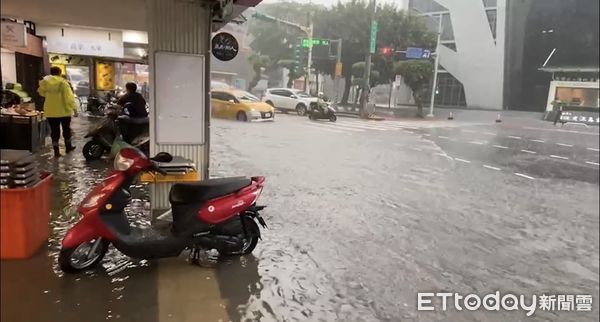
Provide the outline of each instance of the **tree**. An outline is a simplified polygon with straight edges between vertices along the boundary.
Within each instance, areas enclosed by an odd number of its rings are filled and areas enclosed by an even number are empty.
[[[288,70],[288,81],[286,85],[286,87],[291,88],[293,84],[293,81],[301,77],[305,74],[305,69],[303,68],[297,68],[297,63],[295,60],[287,59],[285,60],[281,60],[278,62],[278,66],[285,68]]]
[[[357,86],[356,96],[354,102],[355,106],[357,104],[358,100],[363,89],[362,88],[364,81],[364,75],[366,63],[364,62],[359,62],[352,65],[352,85]],[[371,64],[372,71],[370,72],[369,85],[371,88],[377,85],[380,78],[380,72],[373,69],[375,64]]]
[[[426,87],[429,86],[431,77],[433,72],[433,65],[431,61],[427,60],[410,60],[396,63],[394,69],[397,74],[401,75],[406,85],[412,90],[412,94],[418,109],[419,116],[423,117],[423,107],[421,95]]]
[[[248,86],[248,91],[251,91],[258,83],[261,80],[263,71],[271,65],[271,60],[269,56],[257,54],[258,53],[253,53],[248,59],[255,73],[253,78]]]
[[[367,2],[363,0],[351,0],[344,3],[340,2],[327,12],[320,12],[315,22],[315,34],[325,38],[343,40],[342,57],[343,66],[351,66],[358,62],[364,61],[370,34],[370,27]],[[392,3],[379,4],[376,12],[376,19],[380,25],[377,37],[377,44],[379,48],[386,47],[391,47],[397,50],[404,50],[409,46],[419,47],[431,49],[435,44],[435,35],[429,32],[423,19],[405,12]],[[395,76],[393,69],[393,60],[383,58],[378,54],[374,54],[373,59],[376,69],[381,73],[380,82],[394,81]],[[351,82],[347,80],[341,104],[347,104]],[[352,79],[353,73],[351,68],[343,68],[343,77],[348,80]]]
[[[251,49],[256,53],[270,57],[270,64],[264,68],[267,73],[271,71],[284,65],[289,65],[287,61],[294,59],[294,46],[300,37],[306,37],[306,34],[299,30],[281,23],[263,19],[259,17],[251,17],[248,22],[249,24],[249,34],[254,38],[250,44]],[[326,11],[325,7],[319,5],[309,4],[300,4],[292,2],[281,2],[283,3],[265,4],[259,6],[260,12],[274,17],[280,19],[302,25],[307,25],[309,13],[314,12]],[[303,75],[296,75],[292,73],[293,78],[296,79]]]

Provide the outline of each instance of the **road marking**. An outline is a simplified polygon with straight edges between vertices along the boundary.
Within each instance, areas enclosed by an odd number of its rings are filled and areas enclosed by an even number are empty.
[[[471,141],[467,143],[481,145],[484,145],[488,142],[476,141]]]
[[[412,147],[409,149],[416,151],[422,152],[422,149],[414,147]]]
[[[450,160],[453,160],[453,158],[445,153],[437,153],[435,154],[446,158]]]
[[[493,170],[497,171],[501,171],[501,169],[499,168],[487,165],[483,165],[483,167]]]
[[[560,156],[554,155],[550,155],[551,158],[553,158],[566,160],[570,159],[567,157]]]
[[[455,160],[460,162],[467,163],[471,163],[471,161],[466,160],[458,158],[454,158]]]
[[[523,138],[516,136],[507,136],[508,138],[517,139],[519,140]]]
[[[600,151],[599,149],[593,148],[589,148],[588,146],[587,150],[598,152]]]
[[[424,135],[423,133],[423,136],[430,137],[433,135],[429,133],[425,133]]]
[[[568,147],[573,147],[573,145],[561,143],[556,143],[556,145]]]
[[[537,139],[533,139],[529,141],[541,143],[546,143],[544,142],[546,141]]]
[[[339,124],[323,124],[319,126],[337,128],[338,130],[347,131],[359,132],[363,132],[366,130],[362,129],[356,128]]]
[[[366,124],[358,124],[354,122],[341,122],[333,124],[336,126],[342,126],[347,127],[358,128],[366,130],[373,130],[382,131],[386,131],[389,129],[385,129],[377,127],[370,126]]]
[[[328,126],[321,126],[309,124],[307,125],[312,128],[317,129],[334,133],[343,133],[343,131],[334,129],[330,129],[326,127]]]
[[[552,131],[564,132],[571,133],[575,133],[579,134],[590,135],[599,136],[600,134],[597,132],[585,132],[570,130],[555,129],[547,128],[543,128],[527,127],[523,127],[523,129],[533,130]]]
[[[499,145],[493,145],[493,147],[494,147],[502,149],[508,149],[508,147]]]
[[[597,165],[595,166],[600,166],[600,164],[596,162],[588,161],[586,161],[586,164]]]
[[[496,136],[497,134],[490,132],[484,132],[482,133],[488,135],[492,136]]]
[[[515,175],[525,178],[532,180],[536,179],[532,177],[524,174],[518,173],[514,173]]]
[[[538,153],[534,151],[526,150],[523,149],[519,151],[532,154],[534,154]]]
[[[449,140],[451,138],[444,136],[438,136],[438,138],[445,139]]]
[[[467,133],[475,133],[475,131],[471,130],[463,130],[465,129],[461,130],[462,132]]]

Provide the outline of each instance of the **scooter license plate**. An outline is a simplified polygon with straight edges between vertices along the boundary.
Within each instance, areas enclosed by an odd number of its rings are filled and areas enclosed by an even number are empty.
[[[265,113],[264,116],[266,118],[270,118],[271,117],[271,113]]]

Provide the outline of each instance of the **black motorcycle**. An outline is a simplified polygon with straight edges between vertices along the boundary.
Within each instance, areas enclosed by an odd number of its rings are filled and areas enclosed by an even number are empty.
[[[110,91],[105,94],[106,95],[101,96],[93,95],[88,96],[86,102],[86,111],[89,115],[94,116],[105,116],[106,108],[111,105],[116,104],[118,100],[118,96],[116,92]]]
[[[328,103],[311,103],[310,108],[307,114],[309,119],[312,120],[327,119],[332,122],[336,122],[337,118],[335,109],[330,105],[332,104]]]
[[[139,149],[147,155],[149,152],[149,118],[130,118],[123,112],[125,109],[117,105],[108,105],[105,110],[105,117],[93,128],[84,136],[91,139],[84,146],[82,150],[83,155],[88,161],[100,159],[105,153],[110,152],[116,140],[120,138],[126,143]]]

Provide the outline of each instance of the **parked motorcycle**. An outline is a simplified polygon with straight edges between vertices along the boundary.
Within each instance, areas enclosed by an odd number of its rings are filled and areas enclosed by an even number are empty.
[[[327,119],[332,122],[336,122],[337,118],[335,109],[331,105],[328,101],[327,103],[311,103],[310,108],[307,114],[309,119],[312,120]]]
[[[86,111],[89,115],[96,116],[104,116],[106,108],[117,103],[120,92],[114,91],[108,91],[103,96],[91,95],[87,97],[86,104]]]
[[[98,125],[90,130],[84,137],[90,139],[81,150],[87,161],[100,159],[105,153],[110,151],[115,141],[120,138],[125,142],[140,149],[148,156],[149,150],[149,118],[144,118],[140,119],[130,118],[123,114],[123,109],[117,105],[111,105],[106,108],[105,118],[97,124]]]
[[[123,148],[114,160],[115,171],[111,173],[85,197],[77,211],[83,216],[66,234],[62,241],[58,262],[61,269],[65,272],[77,272],[94,267],[102,260],[110,244],[125,255],[140,259],[176,257],[183,251],[187,249],[191,250],[190,257],[196,262],[199,258],[200,250],[215,249],[222,255],[227,256],[249,254],[254,250],[261,236],[257,220],[264,229],[266,225],[259,213],[265,206],[257,206],[256,202],[263,189],[265,177],[240,177],[206,180],[195,183],[177,183],[172,186],[169,195],[172,211],[173,221],[168,232],[152,228],[140,228],[131,226],[123,210],[131,199],[129,189],[140,172],[147,171],[166,173],[161,167],[173,159],[170,154],[162,152],[150,159],[136,148]]]

